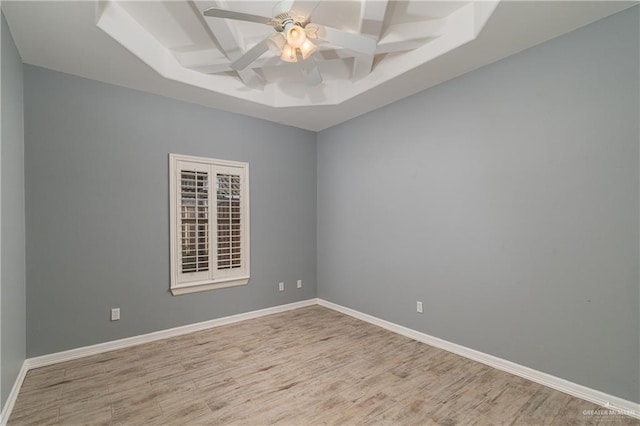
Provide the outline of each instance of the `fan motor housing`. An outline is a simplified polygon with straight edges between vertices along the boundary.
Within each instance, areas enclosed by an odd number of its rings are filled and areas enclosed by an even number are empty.
[[[275,18],[271,23],[276,31],[281,32],[285,31],[292,25],[297,25],[304,28],[309,21],[308,19],[301,17],[295,16],[288,12],[278,14]]]

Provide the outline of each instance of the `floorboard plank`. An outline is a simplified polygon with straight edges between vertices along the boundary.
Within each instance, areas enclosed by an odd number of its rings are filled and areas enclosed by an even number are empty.
[[[29,371],[16,402],[8,426],[51,424],[66,425],[245,425],[355,424],[394,425],[640,425],[640,421],[621,415],[588,415],[589,410],[604,410],[593,404],[445,351],[421,343],[323,307],[312,306],[49,366]]]

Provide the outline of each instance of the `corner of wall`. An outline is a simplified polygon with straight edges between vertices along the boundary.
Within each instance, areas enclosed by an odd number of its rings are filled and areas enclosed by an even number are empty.
[[[1,217],[2,205],[1,176],[2,172],[1,165],[2,155],[1,157],[2,149],[2,102],[0,102],[0,224],[2,221]],[[2,328],[0,325],[0,413],[2,413],[4,406],[4,402],[2,398],[2,380],[1,380],[3,368],[2,367]],[[3,39],[1,38],[5,23],[4,15],[0,8],[0,46],[2,46]],[[2,317],[2,272],[1,265],[2,263],[0,259],[0,321]],[[2,260],[1,244],[2,239],[1,230],[1,225],[0,228],[0,258]],[[0,99],[2,99],[2,84],[0,83]],[[0,65],[0,82],[2,81],[2,68]],[[0,0],[0,7],[2,2],[1,0]]]
[[[0,228],[0,404],[4,414],[11,403],[11,396],[19,381],[26,357],[26,307],[25,226],[24,155],[23,71],[21,58],[13,39],[3,12],[0,17],[0,38],[2,59],[0,69]]]

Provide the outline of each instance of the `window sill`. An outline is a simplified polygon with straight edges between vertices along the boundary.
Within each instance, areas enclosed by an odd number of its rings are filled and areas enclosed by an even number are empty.
[[[236,278],[223,281],[219,281],[203,282],[195,284],[186,284],[176,287],[171,287],[171,292],[174,296],[218,289],[249,284],[248,283],[250,277],[242,277],[240,278]]]

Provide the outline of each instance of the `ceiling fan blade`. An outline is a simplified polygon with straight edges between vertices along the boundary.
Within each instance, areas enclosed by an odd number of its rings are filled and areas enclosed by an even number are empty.
[[[295,0],[289,10],[296,12],[296,14],[304,17],[309,18],[313,12],[320,2],[320,0]]]
[[[313,86],[319,85],[323,81],[322,77],[320,73],[316,62],[312,56],[311,56],[304,60],[299,56],[299,64],[306,84]]]
[[[374,55],[377,47],[377,42],[373,39],[357,34],[351,33],[333,28],[324,26],[320,26],[317,33],[317,37],[330,43],[344,48],[350,50],[368,55]]]
[[[238,12],[214,7],[207,9],[203,12],[204,16],[210,17],[214,17],[232,19],[259,23],[268,24],[272,19],[272,18],[256,15]]]
[[[286,13],[290,11],[293,4],[295,0],[282,0],[278,2],[273,6],[272,10],[272,14],[273,16],[277,16],[282,13]]]
[[[267,41],[270,37],[267,38],[258,43],[246,52],[242,56],[231,63],[231,68],[235,70],[241,70],[245,68],[250,64],[257,59],[269,49]]]
[[[281,0],[273,7],[272,12],[273,16],[277,16],[282,13],[287,13],[293,11],[296,16],[302,16],[308,19],[320,2],[320,0]]]

